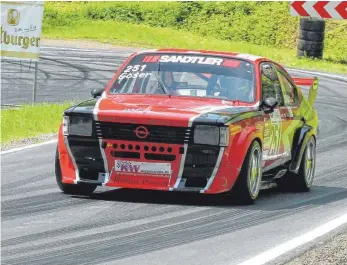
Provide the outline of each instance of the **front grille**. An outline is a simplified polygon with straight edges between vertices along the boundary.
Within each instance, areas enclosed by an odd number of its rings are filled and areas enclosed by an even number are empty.
[[[207,184],[208,179],[207,178],[193,177],[189,177],[191,178],[187,178],[185,184],[185,188],[192,187],[197,187],[204,188]]]
[[[140,153],[136,152],[132,152],[120,151],[111,151],[111,155],[114,157],[129,158],[131,158],[140,159]]]
[[[98,137],[106,139],[112,139],[132,141],[153,142],[164,143],[181,144],[188,143],[191,137],[191,128],[181,127],[166,126],[148,125],[134,124],[124,123],[102,122],[95,122],[96,128],[96,132]],[[144,126],[148,131],[147,137],[141,138],[138,137],[135,132],[138,127]]]
[[[159,154],[147,153],[143,156],[145,156],[145,159],[150,160],[155,160],[170,161],[174,161],[176,159],[176,155],[164,154]]]

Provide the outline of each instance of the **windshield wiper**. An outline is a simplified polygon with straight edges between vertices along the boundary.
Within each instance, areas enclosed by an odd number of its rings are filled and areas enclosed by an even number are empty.
[[[160,71],[160,63],[158,60],[158,68],[157,73],[154,73],[155,76],[158,82],[158,87],[160,86],[164,93],[170,96],[168,97],[171,97],[171,94],[166,87],[162,80],[161,80],[159,75]]]
[[[170,95],[171,97],[171,95],[162,81],[159,76],[155,73],[154,74],[154,75],[156,78],[158,82],[158,88],[160,85],[161,90],[162,89],[164,93]]]

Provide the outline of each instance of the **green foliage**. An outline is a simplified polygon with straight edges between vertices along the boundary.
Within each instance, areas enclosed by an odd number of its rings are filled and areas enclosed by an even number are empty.
[[[67,103],[65,104],[38,104],[34,106],[27,105],[23,105],[19,108],[12,109],[5,109],[1,110],[1,143],[3,144],[13,140],[34,137],[41,134],[56,133],[58,129],[59,125],[62,120],[63,111],[71,105],[71,103]]]
[[[73,26],[79,21],[92,20],[102,20],[123,22],[146,25],[154,27],[166,27],[188,31],[201,36],[207,36],[218,39],[236,42],[242,42],[279,48],[286,48],[295,50],[296,46],[299,26],[299,18],[290,16],[289,11],[289,2],[283,1],[274,2],[262,1],[237,1],[235,2],[45,2],[44,23],[43,30],[55,26]],[[324,56],[331,60],[339,61],[346,60],[347,52],[347,21],[327,20]]]
[[[324,60],[300,58],[296,58],[296,54],[295,50],[280,48],[275,48],[262,45],[258,45],[242,42],[237,42],[226,40],[221,40],[208,36],[203,37],[183,30],[177,30],[169,28],[157,28],[144,25],[138,25],[129,23],[109,21],[97,21],[81,20],[73,26],[53,27],[45,29],[44,36],[55,39],[86,39],[119,45],[123,45],[135,47],[136,46],[144,48],[146,47],[167,48],[181,48],[231,51],[235,51],[263,56],[281,63],[286,66],[335,72],[347,73],[347,64],[343,64]]]

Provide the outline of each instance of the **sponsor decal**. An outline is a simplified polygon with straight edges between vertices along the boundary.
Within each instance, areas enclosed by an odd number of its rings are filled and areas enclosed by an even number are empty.
[[[169,184],[169,178],[146,177],[127,176],[116,176],[113,182],[120,185],[127,185],[125,184],[134,185],[149,186],[154,187],[152,186],[163,187],[167,187]]]
[[[293,112],[291,107],[287,107],[289,115],[290,118],[294,117]]]
[[[158,62],[160,58],[160,56],[145,56],[143,60],[143,62]]]
[[[233,68],[235,68],[239,66],[240,65],[240,61],[239,60],[227,59],[223,61],[222,66]]]
[[[128,108],[123,110],[125,112],[143,112],[148,110],[144,108],[135,108],[137,109],[132,108]]]
[[[190,91],[190,96],[197,96],[197,90],[193,89],[191,90]]]
[[[16,9],[9,9],[7,13],[7,21],[8,25],[15,26],[17,26],[19,21],[20,16],[20,12]]]
[[[165,56],[161,56],[159,62],[163,62],[166,63],[170,62],[177,63],[188,63],[195,64],[214,65],[221,65],[221,64],[223,61],[223,59],[219,58],[208,57],[196,56],[180,56],[173,55],[175,56],[163,55]]]
[[[166,63],[171,63],[169,62],[176,63],[196,64],[213,65],[219,65],[232,68],[239,67],[240,63],[241,63],[240,60],[229,59],[225,59],[213,57],[200,56],[180,55],[162,55],[160,56],[156,55],[154,56],[145,56],[142,61],[142,62],[153,63],[161,62]]]
[[[264,154],[265,160],[273,157],[277,157],[277,156],[280,152],[281,143],[282,129],[282,123],[281,114],[279,110],[275,109],[273,113],[270,114],[270,122],[268,121],[265,122],[264,135]]]
[[[247,59],[253,61],[255,61],[262,58],[262,57],[254,55],[248,54],[240,54],[242,53],[238,54],[237,53],[236,57],[239,57]]]
[[[238,125],[231,125],[230,127],[229,125],[230,135],[232,136],[242,131],[242,126]]]
[[[114,171],[116,175],[148,175],[158,177],[167,177],[167,178],[171,176],[171,164],[169,163],[164,163],[142,162],[134,161],[120,160],[115,160],[115,162]]]
[[[43,1],[34,1],[30,2],[24,1],[11,1],[1,2],[1,49],[0,53],[2,58],[38,61],[40,52],[40,38],[42,25],[43,11],[44,8]]]

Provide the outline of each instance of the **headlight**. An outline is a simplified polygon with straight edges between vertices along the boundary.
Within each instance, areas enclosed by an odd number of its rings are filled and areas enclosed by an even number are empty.
[[[65,136],[69,134],[69,122],[70,124],[69,116],[64,116],[63,119],[63,135],[65,135]]]
[[[229,128],[227,127],[221,127],[205,125],[198,125],[195,127],[194,134],[194,143],[200,144],[213,145],[227,146],[229,142]]]
[[[69,116],[64,116],[63,123],[63,129],[64,135],[72,135],[87,136],[91,136],[92,134],[92,119],[88,117],[78,116],[73,116],[67,117]]]

